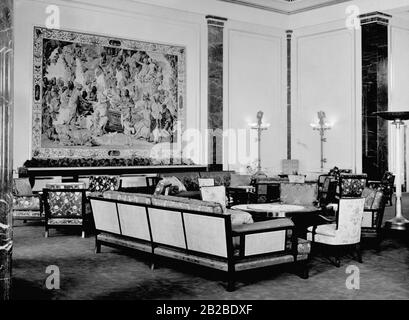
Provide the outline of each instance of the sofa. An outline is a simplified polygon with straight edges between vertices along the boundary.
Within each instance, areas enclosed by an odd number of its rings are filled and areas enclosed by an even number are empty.
[[[220,204],[193,199],[158,195],[137,194],[115,191],[107,191],[101,196],[90,196],[90,200],[96,229],[96,253],[101,253],[101,245],[127,247],[147,253],[150,259],[152,270],[158,257],[175,259],[223,271],[227,274],[227,291],[234,291],[235,274],[240,271],[286,263],[294,265],[301,278],[308,278],[308,268],[307,263],[310,251],[310,244],[307,240],[298,239],[295,235],[293,222],[288,219],[280,219],[254,223],[248,213],[239,211],[224,211]]]

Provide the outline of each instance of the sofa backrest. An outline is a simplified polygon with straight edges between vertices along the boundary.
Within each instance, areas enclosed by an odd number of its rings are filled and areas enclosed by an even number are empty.
[[[152,245],[164,245],[206,254],[227,258],[229,244],[232,244],[232,236],[228,237],[231,227],[230,215],[226,215],[200,211],[190,210],[183,201],[179,207],[172,199],[166,201],[162,198],[176,198],[174,197],[151,197],[152,204],[148,204],[139,194],[136,202],[128,202],[124,199],[126,195],[118,195],[118,199],[113,199],[114,194],[105,194],[103,198],[91,197],[91,204],[97,231],[102,231],[148,241],[152,241]],[[220,208],[211,203],[207,207],[205,202],[199,201],[204,203],[201,208]]]
[[[208,213],[217,214],[222,214],[223,210],[222,206],[218,203],[209,201],[204,201],[195,199],[191,199],[182,197],[170,196],[158,195],[152,197],[152,205],[172,209],[177,209],[183,211],[188,211]]]

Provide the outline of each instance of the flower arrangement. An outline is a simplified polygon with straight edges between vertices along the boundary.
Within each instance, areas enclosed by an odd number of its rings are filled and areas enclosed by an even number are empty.
[[[181,158],[175,159],[171,159],[161,160],[149,158],[140,158],[137,157],[133,158],[108,158],[104,159],[86,158],[61,158],[55,159],[33,158],[29,160],[25,161],[23,166],[27,168],[38,167],[115,167],[138,166],[149,166],[174,165],[194,165],[195,163],[190,159],[185,159]]]

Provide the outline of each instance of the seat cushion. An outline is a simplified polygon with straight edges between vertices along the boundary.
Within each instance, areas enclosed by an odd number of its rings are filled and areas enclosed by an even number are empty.
[[[342,243],[337,237],[331,236],[326,235],[316,234],[314,238],[314,242],[331,245],[337,245],[352,244],[350,243]],[[307,234],[307,240],[312,241],[312,234],[313,233],[309,232]]]
[[[47,224],[48,225],[82,225],[83,221],[82,219],[70,218],[51,218],[53,219],[48,219]]]
[[[325,224],[323,225],[319,225],[316,229],[316,234],[324,235],[326,236],[335,237],[336,235],[336,224]],[[312,232],[313,228],[314,227],[309,227],[307,231]]]
[[[13,210],[13,219],[27,219],[40,218],[44,218],[44,215],[38,210],[39,211],[21,210]]]
[[[33,196],[16,196],[14,197],[13,198],[13,210],[32,211],[39,211],[40,209],[40,201],[39,197]]]

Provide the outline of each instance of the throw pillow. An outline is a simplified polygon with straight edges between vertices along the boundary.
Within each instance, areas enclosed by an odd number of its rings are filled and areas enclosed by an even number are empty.
[[[186,187],[183,184],[177,177],[173,176],[169,177],[166,177],[162,178],[162,180],[165,184],[169,184],[173,187],[177,187],[179,192],[186,191]],[[173,189],[172,189],[173,191],[175,190]]]
[[[165,189],[169,187],[170,185],[170,184],[163,180],[160,180],[157,185],[156,184],[155,190],[153,194],[156,195],[161,195],[165,194]]]

